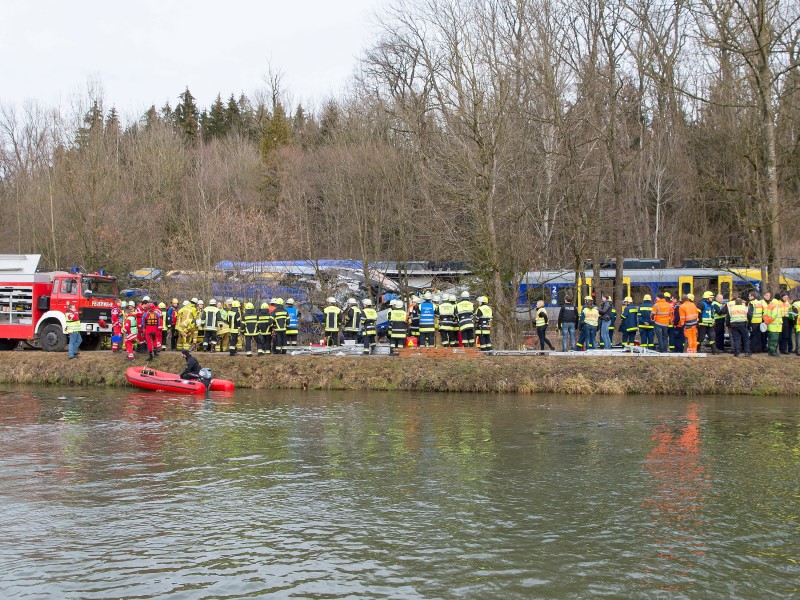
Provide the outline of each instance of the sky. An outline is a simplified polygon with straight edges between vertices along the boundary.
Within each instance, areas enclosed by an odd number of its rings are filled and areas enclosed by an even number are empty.
[[[3,25],[0,47],[0,103],[19,105],[30,99],[46,106],[67,106],[78,97],[87,98],[90,87],[101,86],[105,107],[115,106],[124,117],[137,118],[153,104],[160,108],[168,100],[173,107],[187,85],[201,108],[209,106],[219,92],[225,100],[231,93],[252,95],[256,90],[265,89],[268,72],[278,72],[291,100],[311,108],[320,105],[328,98],[342,94],[362,52],[376,36],[375,17],[383,3],[379,0],[306,0],[277,2],[273,0],[226,2],[203,0],[0,0],[0,21]]]

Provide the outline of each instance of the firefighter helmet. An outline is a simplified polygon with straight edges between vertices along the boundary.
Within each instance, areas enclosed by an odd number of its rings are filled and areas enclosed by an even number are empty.
[[[294,305],[295,302],[293,298],[290,298],[286,300],[286,304],[289,305]]]

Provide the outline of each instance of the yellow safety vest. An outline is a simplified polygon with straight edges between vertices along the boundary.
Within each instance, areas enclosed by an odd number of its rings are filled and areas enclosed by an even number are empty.
[[[543,307],[538,309],[536,315],[536,319],[535,323],[536,327],[540,327],[547,324],[547,310]]]
[[[598,326],[599,318],[599,310],[595,307],[590,308],[583,308],[584,322],[585,324],[596,327]]]
[[[78,311],[69,311],[65,314],[66,318],[65,333],[69,334],[72,333],[81,331],[81,324]]]
[[[730,316],[730,323],[743,323],[747,321],[748,308],[747,305],[742,304],[740,305],[738,304],[728,303],[728,312]]]
[[[753,315],[751,321],[752,324],[760,324],[763,319],[764,305],[762,300],[757,299],[755,300],[750,300],[749,304],[753,306]]]

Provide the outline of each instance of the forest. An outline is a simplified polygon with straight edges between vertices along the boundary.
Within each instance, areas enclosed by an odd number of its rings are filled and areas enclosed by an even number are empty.
[[[774,286],[781,268],[800,254],[796,235],[800,197],[800,2],[785,0],[393,0],[382,10],[379,33],[359,59],[345,93],[311,108],[293,102],[280,72],[272,72],[250,94],[222,92],[203,107],[181,81],[174,101],[127,120],[95,90],[68,106],[0,105],[0,253],[42,253],[44,266],[57,270],[76,264],[121,275],[136,267],[206,270],[220,260],[320,259],[464,261],[474,267],[502,325],[514,300],[510,285],[531,268],[580,268],[587,259],[658,256],[673,265],[688,257],[734,256],[766,272]]]

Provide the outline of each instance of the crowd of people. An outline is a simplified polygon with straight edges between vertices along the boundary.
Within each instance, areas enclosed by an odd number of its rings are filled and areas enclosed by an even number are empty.
[[[242,349],[247,356],[277,354],[286,354],[287,350],[298,345],[301,314],[293,299],[273,298],[258,305],[230,298],[224,301],[210,299],[207,306],[198,298],[182,301],[174,297],[168,307],[164,302],[155,303],[148,295],[140,301],[120,301],[112,311],[112,352],[120,352],[123,346],[129,360],[133,360],[136,350],[146,351],[150,362],[163,350],[227,351],[233,357]],[[392,347],[403,347],[413,338],[419,345],[431,347],[437,345],[437,332],[442,346],[480,347],[484,352],[492,349],[491,336],[492,310],[485,296],[478,296],[474,302],[465,290],[458,299],[454,294],[426,294],[409,298],[406,303],[396,298],[387,303],[388,330],[386,335]],[[323,343],[327,346],[337,346],[346,343],[362,345],[364,354],[373,353],[378,340],[378,313],[371,300],[350,298],[341,306],[330,296],[323,311]]]
[[[666,292],[657,294],[655,304],[649,294],[644,295],[638,307],[629,296],[624,299],[619,324],[623,345],[638,345],[661,352],[681,352],[696,353],[703,344],[708,344],[713,354],[725,353],[725,335],[727,329],[734,356],[765,352],[772,356],[800,353],[800,300],[790,302],[789,293],[783,290],[773,295],[768,291],[761,296],[754,290],[746,296],[728,300],[707,290],[698,304],[693,294],[683,294],[679,299]],[[598,332],[601,337],[597,347],[609,349],[618,314],[608,295],[601,293],[601,299],[596,305],[592,296],[586,296],[581,310],[576,307],[571,298],[566,298],[559,312],[557,327],[562,335],[562,348],[564,352],[596,347]],[[540,324],[537,318],[537,331],[543,350],[546,339],[547,322]]]

